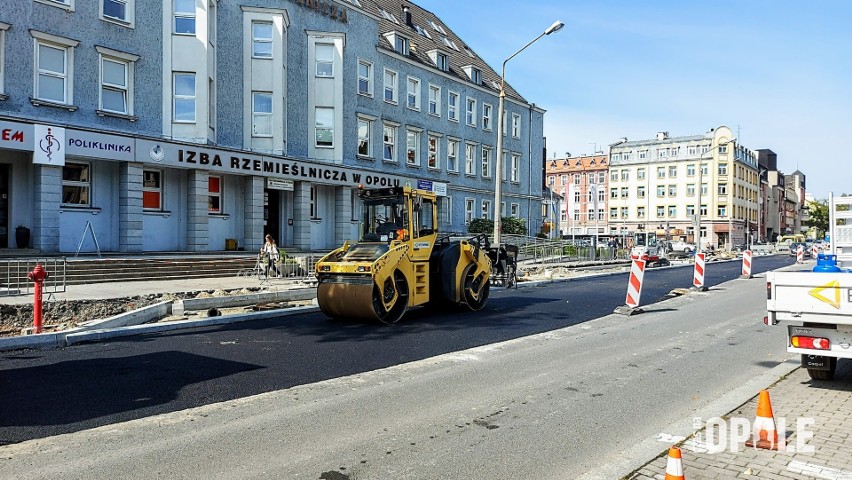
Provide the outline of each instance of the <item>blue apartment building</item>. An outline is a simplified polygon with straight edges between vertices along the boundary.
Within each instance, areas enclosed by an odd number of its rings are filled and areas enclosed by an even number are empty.
[[[17,0],[0,3],[0,248],[15,248],[14,228],[23,225],[32,231],[30,247],[46,253],[93,251],[97,246],[107,252],[222,251],[228,244],[251,250],[259,248],[266,232],[277,238],[279,245],[308,250],[327,250],[359,236],[358,188],[405,184],[435,191],[439,196],[440,231],[462,232],[473,218],[493,218],[499,75],[435,15],[409,2],[380,0]],[[507,86],[503,160],[503,215],[524,218],[531,233],[542,227],[543,111]]]

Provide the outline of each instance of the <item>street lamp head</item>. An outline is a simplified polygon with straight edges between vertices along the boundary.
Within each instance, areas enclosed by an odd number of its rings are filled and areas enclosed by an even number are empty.
[[[721,143],[721,145],[725,145],[733,143],[735,143],[737,139],[735,138],[731,138],[733,139],[728,140],[725,142]]]
[[[564,23],[562,21],[558,20],[551,25],[551,26],[546,29],[544,33],[545,35],[549,35],[556,32],[560,30],[564,27]]]

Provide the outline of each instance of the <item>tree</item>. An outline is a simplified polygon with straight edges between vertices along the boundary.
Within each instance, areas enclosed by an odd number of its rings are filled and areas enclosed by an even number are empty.
[[[527,229],[524,220],[512,217],[502,217],[502,233],[506,234],[527,235]],[[478,233],[489,234],[493,233],[494,225],[493,220],[480,218],[478,219],[474,219],[469,223],[468,230],[469,233]]]
[[[827,202],[821,201],[813,201],[808,203],[808,208],[809,220],[803,223],[809,227],[816,228],[818,233],[828,231],[829,223],[828,207]]]

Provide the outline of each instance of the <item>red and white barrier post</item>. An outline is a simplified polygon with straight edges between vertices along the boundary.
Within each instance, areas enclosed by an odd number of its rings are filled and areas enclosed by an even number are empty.
[[[707,289],[704,285],[704,280],[706,260],[706,253],[696,253],[695,256],[694,272],[693,281],[693,288],[699,291],[706,291]]]
[[[613,313],[618,313],[626,315],[630,315],[638,313],[642,313],[642,309],[638,308],[640,301],[644,272],[646,265],[646,261],[635,257],[632,261],[627,290],[625,305],[615,309]]]
[[[752,250],[746,250],[743,252],[742,263],[742,273],[741,278],[749,279],[752,278]]]
[[[804,260],[804,249],[803,245],[798,245],[797,249],[796,254],[797,263],[801,264]]]
[[[812,258],[816,259],[819,253],[819,247],[815,244],[813,245],[812,246]]]

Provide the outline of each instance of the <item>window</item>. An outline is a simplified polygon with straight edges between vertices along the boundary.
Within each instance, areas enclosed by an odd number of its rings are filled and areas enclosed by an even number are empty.
[[[391,70],[384,69],[384,101],[391,103],[397,103],[398,99],[397,94],[397,73]]]
[[[630,160],[631,154],[630,150],[626,152],[623,152],[622,157],[624,161],[626,161]]]
[[[611,188],[610,191],[610,198],[614,198],[612,199],[618,198],[618,189],[616,188]]]
[[[670,147],[669,150],[669,156],[672,157],[677,157],[679,154],[679,147]]]
[[[512,116],[512,138],[520,138],[521,134],[521,119],[520,115],[513,113]]]
[[[458,110],[459,94],[455,92],[449,91],[448,94],[448,118],[449,120],[458,122],[459,119],[458,114]]]
[[[273,55],[273,28],[272,23],[264,22],[252,22],[252,36],[253,40],[252,49],[252,58],[262,58],[271,59]]]
[[[687,176],[689,177],[693,177],[695,174],[695,165],[693,164],[688,164],[687,167]]]
[[[657,157],[660,158],[666,158],[667,156],[667,148],[658,148],[657,151]]]
[[[272,94],[268,92],[252,92],[252,136],[259,137],[270,137],[272,134],[273,112],[273,103]]]
[[[657,178],[665,178],[666,174],[665,169],[665,167],[658,167],[657,170]]]
[[[595,174],[590,172],[588,175],[588,182],[590,185],[594,185],[596,182],[596,176]]]
[[[372,144],[371,140],[372,126],[372,121],[365,118],[358,118],[357,124],[358,130],[358,148],[357,153],[359,156],[372,157]]]
[[[687,197],[694,197],[695,195],[695,185],[693,184],[687,184]]]
[[[475,175],[476,173],[475,167],[476,153],[476,145],[467,143],[465,146],[466,147],[465,160],[465,175]]]
[[[5,59],[5,38],[6,30],[11,26],[0,21],[0,100],[3,100],[7,98],[5,94],[6,90],[4,81]]]
[[[705,176],[709,174],[708,164],[701,164],[700,169],[701,167],[701,175]]]
[[[719,206],[717,209],[717,216],[722,217],[727,217],[726,206]]]
[[[316,43],[315,49],[316,76],[330,78],[334,76],[334,47],[332,44]]]
[[[178,34],[195,35],[196,31],[196,21],[195,0],[174,0],[174,33]]]
[[[727,164],[725,163],[720,163],[718,166],[718,175],[723,176],[728,174],[727,169]]]
[[[40,3],[44,3],[44,4],[56,6],[61,8],[64,7],[68,7],[67,10],[72,11],[74,7],[74,0],[35,0]]]
[[[36,63],[38,71],[36,89],[36,98],[57,103],[71,104],[71,97],[69,67],[70,47],[53,44],[38,42]]]
[[[101,0],[101,18],[115,21],[132,26],[134,4],[134,0]]]
[[[511,203],[510,208],[510,216],[513,218],[518,218],[519,214],[519,204],[515,203]]]
[[[482,83],[482,79],[481,70],[477,68],[473,67],[469,67],[469,77],[471,81],[472,82],[477,85],[483,84]]]
[[[573,179],[573,184],[576,185],[580,185],[581,183],[581,175],[579,174],[574,174],[572,175]]]
[[[162,171],[158,170],[143,170],[142,202],[143,206],[143,210],[156,211],[162,211],[163,207],[162,200]]]
[[[708,212],[708,210],[707,205],[704,205],[704,204],[700,206],[700,214],[703,218],[703,216],[707,216]]]
[[[436,169],[440,168],[439,153],[439,137],[430,135],[428,137],[428,145],[427,164],[428,168]]]
[[[677,196],[677,186],[675,185],[669,185],[668,188],[668,196],[673,197]]]
[[[637,207],[637,218],[645,218],[646,212],[646,208],[644,207]]]
[[[621,180],[624,181],[628,181],[629,179],[629,171],[628,169],[625,169],[621,170]]]
[[[673,218],[677,216],[677,207],[675,206],[669,206],[668,209],[668,216],[671,218]]]
[[[677,166],[669,166],[668,170],[668,174],[670,178],[676,178],[677,176]]]
[[[621,155],[617,153],[615,153],[611,155],[611,160],[614,162],[619,162],[621,157]]]
[[[476,126],[476,100],[468,97],[466,100],[466,124],[470,126]]]
[[[483,104],[482,119],[482,126],[483,130],[490,131],[492,128],[492,105],[487,104]]]
[[[396,162],[395,152],[396,138],[396,133],[397,127],[385,124],[383,127],[383,161]]]
[[[439,211],[440,217],[445,225],[450,225],[452,222],[452,197],[447,196],[445,197],[439,197],[439,202],[440,207]]]
[[[334,109],[330,107],[315,107],[315,142],[316,147],[327,147],[329,148],[334,146]]]
[[[490,214],[491,208],[491,202],[486,200],[483,200],[481,205],[482,209],[481,214],[481,218],[486,219],[490,218],[491,216],[491,212]]]
[[[363,60],[358,60],[358,93],[364,95],[371,96],[373,95],[372,80],[372,64]]]
[[[610,207],[610,218],[614,218],[613,219],[617,218],[618,214],[618,209],[615,207]]]
[[[435,61],[437,68],[443,71],[449,71],[449,56],[443,53],[437,52],[436,54]]]
[[[492,148],[483,146],[482,149],[481,160],[482,158],[482,166],[481,173],[483,178],[491,178],[491,166]]]
[[[691,217],[695,215],[695,206],[693,205],[687,205],[686,208],[686,213],[687,217]]]
[[[408,56],[410,51],[409,43],[409,39],[406,38],[399,35],[394,35],[394,47],[397,52],[405,56]]]
[[[519,182],[519,176],[520,154],[511,154],[511,162],[510,175],[509,177],[511,182]]]
[[[222,214],[222,176],[210,175],[208,181],[208,214]]]
[[[598,183],[600,184],[604,184],[606,179],[606,172],[600,171],[602,172],[598,172]]]
[[[637,189],[637,198],[645,198],[646,194],[646,191],[645,186],[638,186]]]
[[[574,191],[574,201],[575,203],[579,203],[581,200],[581,192],[579,191]],[[612,198],[617,198],[617,192],[615,188],[614,190],[613,188],[615,197]]]
[[[436,116],[440,116],[441,112],[440,104],[441,94],[441,90],[439,86],[429,85],[428,109],[428,113]]]
[[[316,189],[313,185],[310,187],[310,191],[309,210],[310,218],[312,219],[316,218],[316,200],[317,198],[316,193]]]
[[[621,207],[621,218],[627,218],[628,216],[628,207]]]
[[[407,107],[416,110],[420,110],[420,80],[412,77],[407,77]]]
[[[663,206],[657,206],[656,211],[656,216],[657,218],[661,218],[665,216],[665,207]]]
[[[174,103],[173,107],[174,113],[174,121],[184,123],[194,123],[196,120],[196,90],[195,73],[174,73]]]
[[[727,195],[727,184],[725,183],[719,183],[717,189],[719,195]]]
[[[727,152],[727,146],[725,143],[724,145],[720,145],[718,148],[718,153],[721,154],[726,154]]]
[[[420,133],[421,132],[409,129],[406,132],[406,161],[408,166],[420,166],[420,147],[419,149],[420,141]]]
[[[121,114],[130,114],[128,103],[129,93],[129,62],[118,59],[101,56],[101,69],[100,108],[105,111],[113,112]]]
[[[665,195],[665,186],[661,185],[658,185],[657,188],[657,197],[664,197]]]
[[[615,182],[617,182],[619,177],[619,172],[616,170],[612,170],[610,173],[610,181]]]
[[[469,224],[473,219],[474,203],[475,203],[474,199],[470,198],[465,198],[465,224]]]
[[[620,194],[621,198],[628,198],[629,196],[629,188],[627,187],[622,187],[621,190]]]
[[[450,172],[458,172],[457,156],[458,154],[459,140],[448,140],[447,145],[447,170]]]
[[[592,206],[588,206],[587,209],[587,220],[591,221],[594,220],[595,211],[593,207]]]
[[[647,157],[647,150],[640,150],[639,153],[639,158],[640,160],[648,158]]]
[[[688,156],[695,156],[697,153],[697,146],[693,145],[687,147],[687,152]]]
[[[80,163],[66,162],[62,170],[62,205],[90,207],[91,205],[90,191],[91,193],[91,166],[87,163]]]

